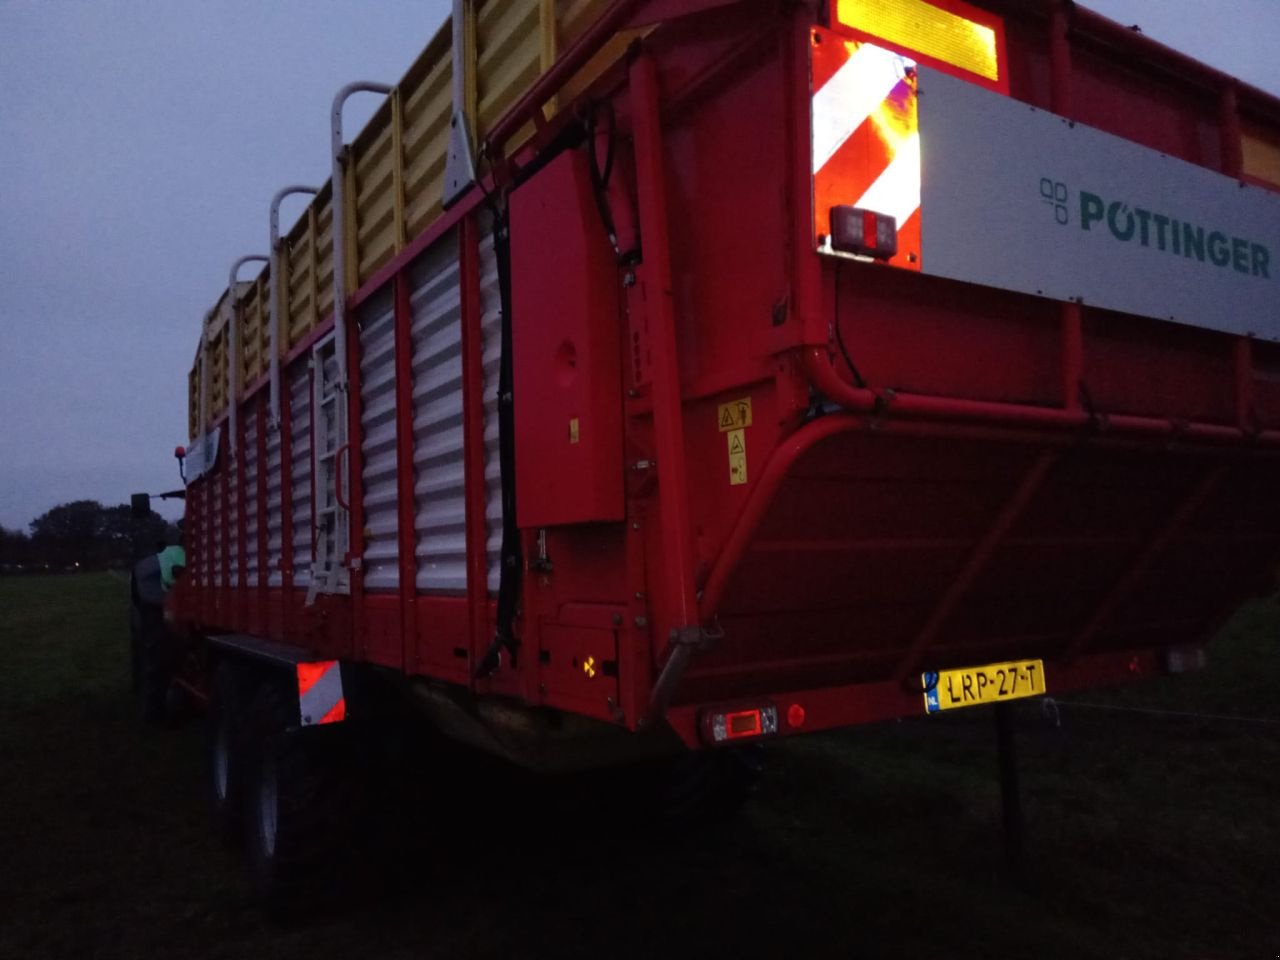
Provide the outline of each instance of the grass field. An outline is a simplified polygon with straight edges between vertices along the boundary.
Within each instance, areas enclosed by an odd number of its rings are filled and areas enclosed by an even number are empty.
[[[139,729],[126,685],[126,584],[106,574],[0,580],[0,958],[206,958],[613,957],[1272,958],[1280,953],[1280,608],[1267,602],[1247,607],[1225,630],[1204,673],[1077,699],[1126,711],[1062,703],[1060,728],[1045,720],[1037,703],[1022,705],[1019,732],[1028,829],[1028,863],[1017,873],[1004,867],[991,716],[986,710],[795,740],[774,749],[763,790],[739,819],[711,830],[657,838],[605,810],[590,818],[519,793],[500,809],[468,798],[510,794],[513,782],[444,779],[432,788],[464,798],[447,818],[423,810],[419,843],[406,848],[400,871],[416,879],[400,891],[352,890],[353,905],[286,926],[273,924],[252,906],[236,855],[216,841],[205,825],[199,725],[165,733]],[[1127,711],[1133,709],[1256,716],[1272,724]]]

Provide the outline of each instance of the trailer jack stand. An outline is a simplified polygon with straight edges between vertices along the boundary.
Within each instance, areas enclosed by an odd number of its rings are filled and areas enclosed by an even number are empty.
[[[1001,788],[1003,829],[1006,860],[1009,867],[1015,869],[1022,865],[1024,854],[1024,822],[1018,778],[1013,707],[1007,701],[995,704],[996,735]]]

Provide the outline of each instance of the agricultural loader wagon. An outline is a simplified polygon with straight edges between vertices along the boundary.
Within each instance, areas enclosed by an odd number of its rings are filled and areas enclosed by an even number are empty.
[[[185,460],[187,572],[169,599],[168,624],[187,661],[173,679],[210,705],[214,805],[227,826],[244,826],[265,892],[326,853],[307,827],[325,798],[306,793],[326,764],[324,736],[398,702],[443,734],[545,771],[628,765],[653,757],[722,766],[743,744],[1194,669],[1213,630],[1246,597],[1272,585],[1280,538],[1280,101],[1064,0],[487,0],[455,0],[452,18],[398,83],[354,82],[333,101],[332,180],[283,189],[270,206],[271,246],[255,279],[240,279],[243,257],[203,325],[190,380],[190,441]],[[341,108],[351,94],[383,97],[369,126],[347,143]],[[279,202],[292,191],[311,199],[292,229],[279,233]]]

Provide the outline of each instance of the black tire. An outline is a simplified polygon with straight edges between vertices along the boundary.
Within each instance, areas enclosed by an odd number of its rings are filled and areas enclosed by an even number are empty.
[[[134,648],[132,652],[141,719],[144,724],[152,726],[163,726],[168,724],[170,717],[169,703],[172,673],[171,656],[168,646],[162,608],[139,603],[134,605],[133,616],[136,623]]]
[[[348,774],[343,726],[297,729],[297,707],[284,686],[265,682],[256,692],[245,716],[243,799],[244,832],[255,891],[260,902],[274,914],[288,916],[301,906],[311,906],[335,893],[335,881],[344,877],[351,847],[352,822],[350,798],[352,779]]]
[[[241,681],[231,662],[222,662],[214,672],[206,721],[206,761],[208,776],[209,809],[216,832],[229,844],[241,839],[243,827],[243,776],[244,756]]]

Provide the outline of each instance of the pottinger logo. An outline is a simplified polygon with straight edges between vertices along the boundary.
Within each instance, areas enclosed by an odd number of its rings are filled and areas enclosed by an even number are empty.
[[[1266,245],[1252,240],[1117,200],[1108,200],[1097,194],[1081,190],[1078,194],[1078,221],[1081,231],[1104,235],[1109,233],[1113,240],[1127,244],[1136,244],[1168,255],[1196,261],[1264,280],[1270,280],[1270,250]],[[1070,226],[1072,209],[1071,192],[1065,183],[1043,176],[1039,183],[1039,197],[1042,204],[1051,208],[1055,222],[1062,227]]]

